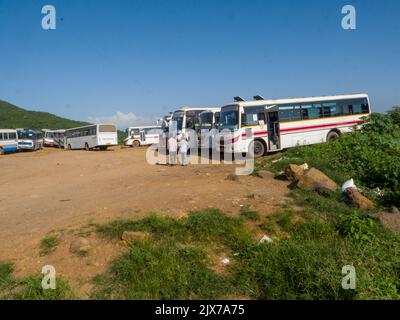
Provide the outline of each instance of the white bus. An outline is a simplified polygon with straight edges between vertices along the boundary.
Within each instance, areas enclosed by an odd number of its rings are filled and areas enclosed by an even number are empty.
[[[44,137],[43,144],[46,147],[63,147],[65,130],[55,130],[41,129],[44,133]]]
[[[110,146],[114,146],[118,144],[117,129],[115,125],[111,124],[96,124],[75,128],[65,130],[64,141],[64,148],[67,148],[69,150],[76,149],[80,149],[91,150],[95,148],[102,150],[106,150]]]
[[[199,144],[200,148],[215,148],[215,137],[218,132],[220,114],[221,108],[213,108],[206,111],[200,112],[200,127]]]
[[[198,132],[200,129],[200,113],[207,110],[214,109],[205,107],[203,108],[191,108],[185,107],[177,110],[173,113],[171,121],[171,127],[177,126],[174,129],[176,130],[178,135],[185,134],[187,129],[192,129]]]
[[[34,151],[39,150],[43,148],[43,132],[29,129],[17,129],[18,145],[18,149],[21,150],[27,150]]]
[[[300,145],[308,145],[331,141],[339,137],[341,133],[350,132],[354,126],[359,128],[364,121],[364,117],[370,114],[370,102],[367,94],[352,94],[348,95],[327,96],[291,99],[267,100],[257,95],[254,101],[245,101],[239,97],[235,97],[235,102],[225,106],[221,109],[220,128],[220,136],[217,142],[217,150],[238,153],[254,152],[256,158],[262,156],[269,152],[280,150]]]
[[[0,155],[2,155],[6,153],[14,152],[18,151],[18,142],[17,137],[18,139],[17,131],[14,129],[0,129]]]
[[[135,127],[130,127],[126,129],[127,137],[124,141],[124,145],[127,146],[136,147],[154,144],[157,144],[159,141],[159,131],[161,130],[161,126],[139,126]]]

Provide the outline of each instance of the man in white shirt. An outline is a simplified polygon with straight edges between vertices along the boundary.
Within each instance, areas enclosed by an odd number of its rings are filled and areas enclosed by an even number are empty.
[[[168,146],[170,161],[170,165],[172,166],[176,165],[177,161],[176,157],[177,153],[177,141],[175,136],[171,136],[168,140]]]
[[[179,143],[179,151],[181,155],[181,164],[182,166],[186,166],[188,163],[187,158],[187,154],[189,146],[189,144],[185,136],[182,136],[182,137]]]

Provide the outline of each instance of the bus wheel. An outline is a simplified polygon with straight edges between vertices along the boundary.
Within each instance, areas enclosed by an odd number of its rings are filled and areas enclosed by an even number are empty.
[[[86,151],[90,151],[90,149],[88,143],[85,143],[85,149]]]
[[[72,150],[71,145],[69,143],[67,147],[68,150]]]
[[[0,148],[0,155],[4,155],[4,151],[3,148]]]
[[[332,131],[328,133],[327,138],[327,142],[331,142],[339,138],[339,134],[335,131]]]
[[[253,156],[255,157],[253,158],[258,158],[262,157],[265,153],[265,146],[262,142],[258,140],[254,140],[250,145],[249,150],[250,155]]]
[[[140,142],[136,140],[134,142],[133,140],[132,146],[135,147],[140,147]]]

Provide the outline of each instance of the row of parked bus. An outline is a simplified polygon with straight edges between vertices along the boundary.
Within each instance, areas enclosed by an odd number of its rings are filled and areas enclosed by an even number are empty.
[[[351,131],[353,127],[359,128],[371,111],[369,98],[367,94],[344,95],[283,99],[265,99],[260,96],[255,96],[253,100],[247,101],[240,97],[235,97],[233,102],[226,105],[221,108],[207,107],[199,108],[181,108],[165,116],[157,126],[144,126],[130,127],[126,130],[127,136],[123,143],[127,146],[136,147],[157,144],[161,147],[167,147],[166,142],[170,133],[177,134],[178,138],[191,132],[197,133],[197,147],[213,149],[220,152],[245,153],[251,152],[256,158],[262,156],[269,152],[277,151],[300,145],[306,145],[335,140],[340,134]],[[117,129],[114,124],[95,124],[76,128],[61,130],[46,130],[42,132],[31,130],[0,130],[0,153],[11,152],[19,150],[36,150],[46,146],[55,146],[67,149],[99,149],[103,150],[118,144]]]
[[[0,154],[8,153],[27,150],[34,151],[42,149],[44,147],[55,147],[64,148],[69,150],[76,149],[84,149],[89,150],[96,149],[105,150],[110,146],[114,146],[118,144],[117,129],[115,125],[111,124],[94,124],[70,129],[51,130],[45,129],[39,131],[28,129],[0,129]]]
[[[202,108],[181,108],[163,118],[161,126],[151,127],[131,127],[127,129],[127,137],[124,141],[125,145],[134,146],[157,144],[164,147],[170,130],[174,131],[178,136],[185,135],[189,128],[197,133],[199,147],[215,149],[220,152],[245,153],[251,152],[256,158],[272,152],[300,145],[316,144],[334,140],[342,133],[349,132],[354,128],[359,128],[371,111],[369,98],[367,94],[350,94],[344,95],[283,99],[265,99],[261,96],[255,96],[253,100],[247,101],[240,97],[235,97],[233,102],[219,108],[206,107]],[[161,130],[162,134],[156,134]]]

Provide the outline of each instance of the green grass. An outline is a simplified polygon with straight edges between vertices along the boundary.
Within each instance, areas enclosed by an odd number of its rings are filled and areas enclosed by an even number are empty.
[[[13,264],[6,262],[0,262],[0,300],[58,300],[73,299],[74,297],[73,293],[70,287],[66,282],[66,281],[59,277],[56,278],[56,289],[52,290],[53,289],[43,290],[41,283],[44,275],[36,275],[18,279],[13,276]]]
[[[48,255],[53,252],[55,251],[61,240],[56,236],[48,236],[43,239],[42,240],[40,244],[40,249],[39,253],[41,257],[42,256]]]
[[[248,206],[242,206],[240,210],[240,216],[245,219],[247,220],[254,221],[259,221],[261,218],[260,213]]]
[[[211,271],[207,265],[207,256],[205,251],[196,247],[179,247],[174,243],[166,243],[156,244],[148,242],[142,242],[129,247],[126,253],[115,262],[106,276],[96,278],[95,282],[101,289],[94,293],[94,297],[104,299],[214,299],[222,296],[230,286],[228,279]]]
[[[400,299],[400,259],[398,253],[400,249],[399,236],[393,234],[365,214],[342,203],[336,196],[326,197],[310,192],[296,190],[291,193],[295,204],[304,208],[296,211],[289,207],[266,218],[260,220],[260,231],[266,232],[274,239],[273,243],[258,244],[257,239],[252,238],[249,228],[246,224],[247,217],[232,218],[215,209],[191,213],[187,220],[175,220],[154,215],[137,221],[116,221],[106,225],[98,226],[97,230],[102,236],[118,240],[124,230],[146,231],[151,234],[150,240],[130,245],[122,256],[114,261],[108,272],[96,278],[95,298],[132,299],[209,299],[239,296],[246,296],[256,299]],[[222,246],[232,259],[226,273],[219,274],[210,269],[211,262],[207,253]],[[355,266],[357,274],[357,289],[348,291],[341,288],[342,268],[345,264]]]

